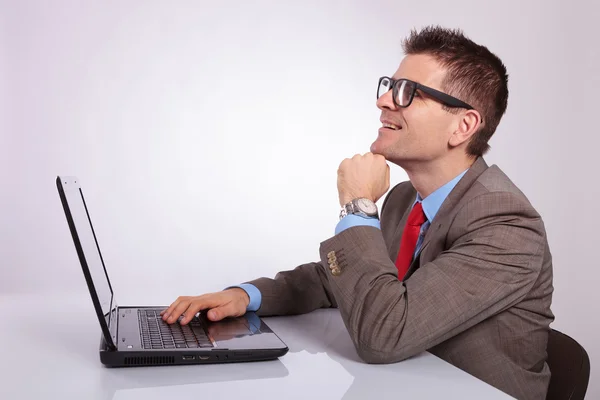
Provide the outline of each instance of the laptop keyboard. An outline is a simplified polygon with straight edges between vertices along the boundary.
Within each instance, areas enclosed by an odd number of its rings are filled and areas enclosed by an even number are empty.
[[[196,317],[186,325],[181,325],[177,322],[170,325],[163,321],[160,315],[161,310],[140,310],[138,312],[138,316],[140,327],[141,342],[144,349],[168,349],[191,348],[207,348],[214,347],[206,334],[198,317]]]

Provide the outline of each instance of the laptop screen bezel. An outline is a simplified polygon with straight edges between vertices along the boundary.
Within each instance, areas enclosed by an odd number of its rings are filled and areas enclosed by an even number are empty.
[[[117,332],[118,319],[117,306],[113,290],[98,243],[85,200],[79,181],[76,177],[57,176],[56,180],[56,184],[71,234],[92,300],[101,328],[105,343],[109,349],[116,350],[117,348],[115,344]],[[104,314],[83,250],[70,208],[66,193],[67,190],[77,190],[81,198],[86,214],[100,258],[109,287],[111,296],[109,311],[107,315]]]

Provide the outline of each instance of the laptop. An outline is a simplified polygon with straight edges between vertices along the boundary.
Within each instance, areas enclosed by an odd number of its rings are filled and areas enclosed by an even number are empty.
[[[201,311],[185,326],[178,323],[166,324],[159,313],[168,306],[121,306],[117,303],[84,197],[80,182],[76,177],[57,176],[56,181],[58,191],[75,247],[98,319],[102,333],[99,350],[100,362],[109,367],[219,363],[270,360],[283,356],[288,352],[288,347],[254,312],[248,312],[242,317],[228,318],[218,322],[210,322]]]

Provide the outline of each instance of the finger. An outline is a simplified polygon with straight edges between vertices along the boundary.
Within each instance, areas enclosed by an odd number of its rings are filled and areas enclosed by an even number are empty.
[[[184,298],[183,296],[179,296],[165,311],[164,309],[162,313],[161,311],[161,315],[163,316],[163,320],[165,320],[165,322],[178,305]]]
[[[170,307],[170,306],[166,308],[160,312],[161,317],[162,316],[166,314]]]
[[[169,317],[166,320],[167,323],[171,324],[178,320],[178,319],[188,308],[191,302],[190,298],[179,302],[172,312],[169,313]]]
[[[338,168],[338,173],[341,169],[342,171],[348,163],[349,161],[350,163],[350,159],[346,158],[340,163],[340,164]]]
[[[221,306],[212,309],[208,311],[207,315],[209,320],[214,321],[219,321],[227,317],[234,316],[239,316],[240,314],[232,302],[231,302]]]
[[[373,154],[373,158],[378,161],[381,162],[385,162],[385,157],[383,155],[379,154]]]
[[[188,305],[190,306],[182,313],[183,317],[180,322],[181,325],[184,325],[190,322],[198,312],[212,307],[216,307],[221,304],[217,296],[213,295],[205,296],[204,295],[198,297]]]

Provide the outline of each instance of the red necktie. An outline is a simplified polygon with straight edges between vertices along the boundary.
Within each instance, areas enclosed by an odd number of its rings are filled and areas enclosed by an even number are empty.
[[[426,220],[426,217],[423,211],[421,202],[417,202],[414,206],[409,215],[403,232],[399,252],[395,264],[398,270],[398,277],[401,281],[408,270],[414,254],[420,232],[421,226]]]

